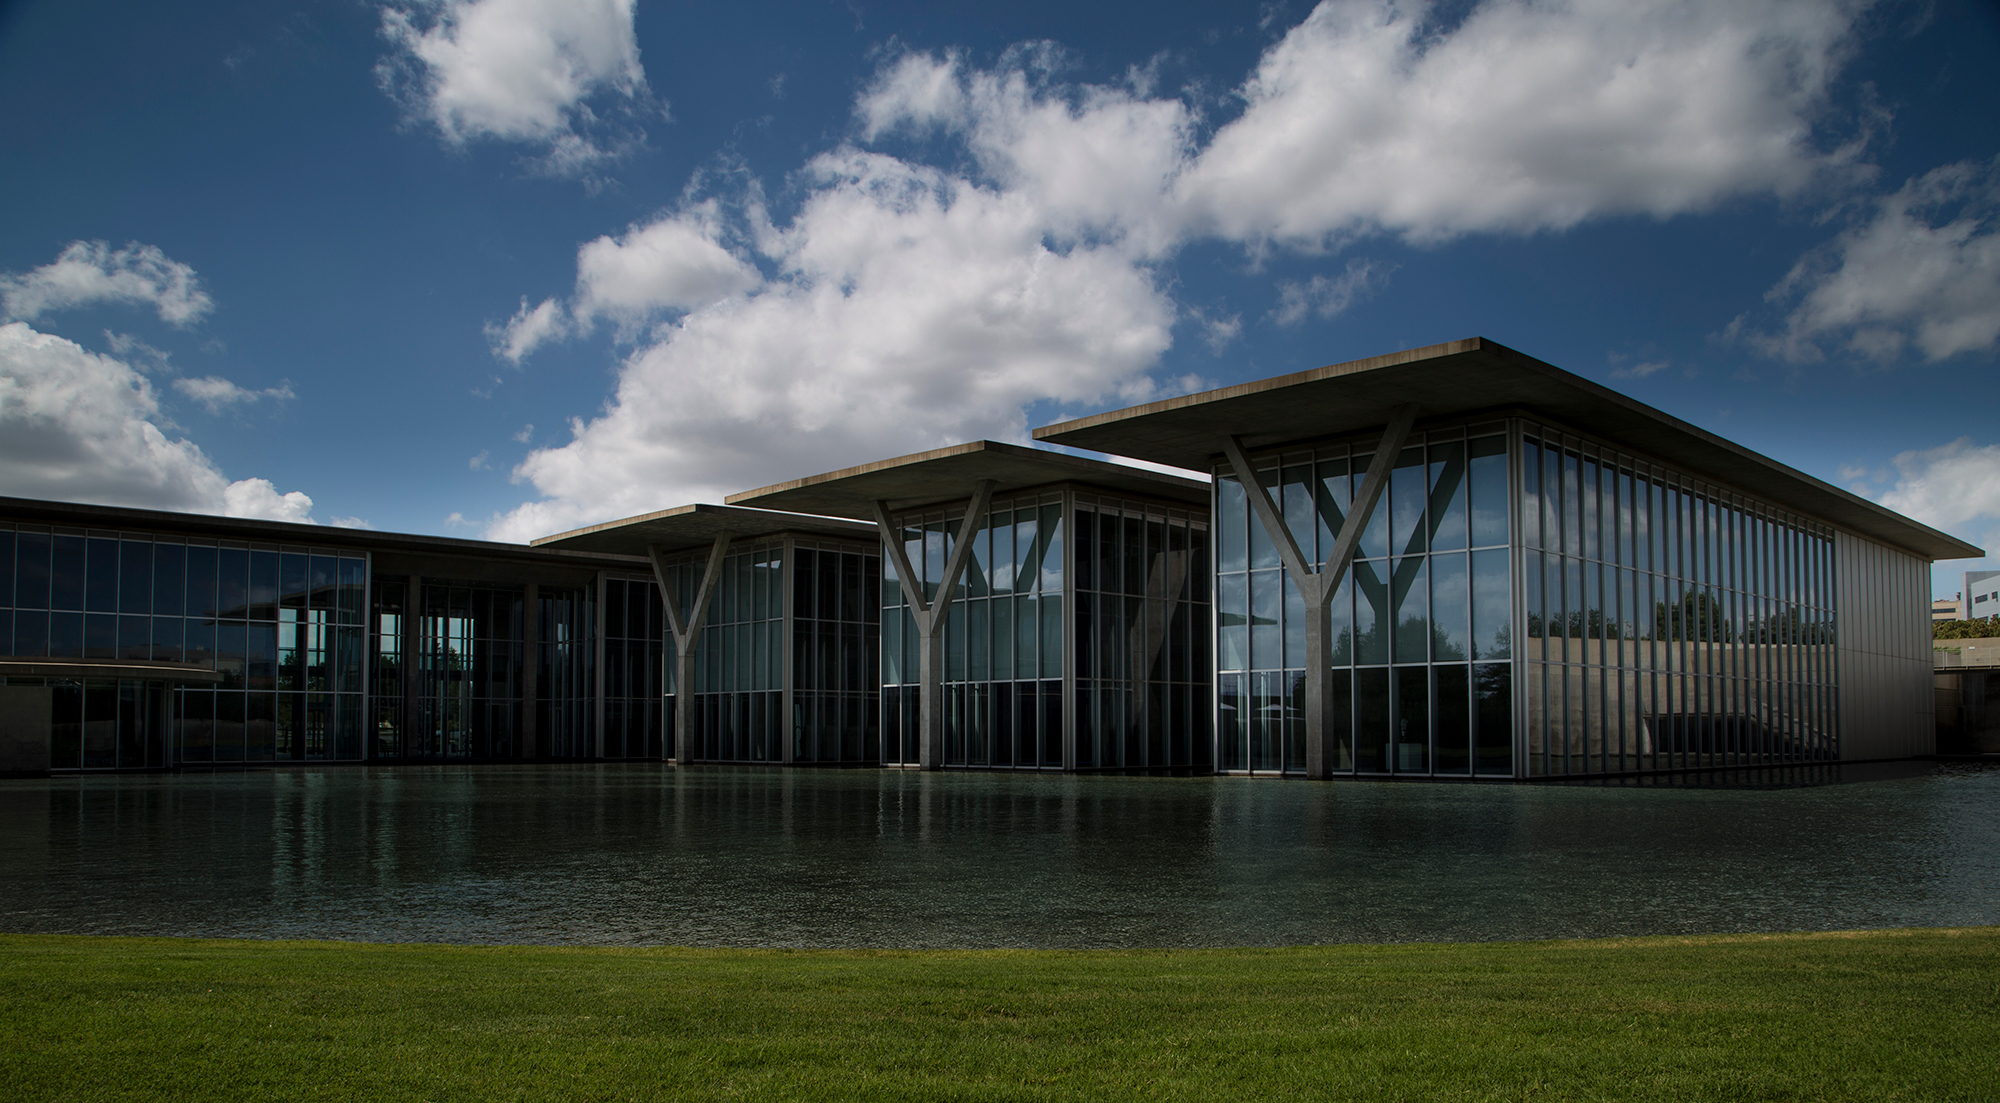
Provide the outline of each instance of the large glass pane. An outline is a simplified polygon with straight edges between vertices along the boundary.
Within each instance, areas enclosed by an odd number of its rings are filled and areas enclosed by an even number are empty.
[[[249,552],[244,548],[222,548],[218,554],[219,574],[217,604],[218,615],[223,619],[242,621],[247,617],[249,573]]]
[[[1464,553],[1434,554],[1430,561],[1432,597],[1431,610],[1433,659],[1440,662],[1462,662],[1472,657],[1468,599],[1467,557]]]
[[[62,610],[79,610],[83,609],[85,569],[85,538],[61,535],[53,537],[50,577],[50,608]]]
[[[1472,722],[1469,677],[1469,667],[1460,664],[1434,666],[1433,673],[1436,684],[1435,749],[1434,767],[1437,773],[1462,774],[1470,772],[1472,764]]]
[[[19,532],[17,536],[15,597],[17,608],[49,609],[51,586],[51,537],[45,533]]]
[[[1390,538],[1390,501],[1392,496],[1385,487],[1369,516],[1356,555],[1365,558],[1382,558],[1389,556]],[[1354,456],[1350,462],[1350,477],[1353,494],[1358,495],[1365,481],[1366,473],[1372,462],[1372,455]]]
[[[1311,464],[1289,465],[1283,468],[1283,484],[1280,505],[1289,532],[1307,560],[1316,561],[1315,542],[1317,538],[1314,502],[1316,482]]]
[[[1322,563],[1329,554],[1344,522],[1351,500],[1351,487],[1348,462],[1345,458],[1321,459],[1318,465],[1318,479],[1315,491],[1315,511],[1318,517],[1316,532],[1318,541],[1315,558]]]
[[[1395,624],[1394,662],[1400,663],[1428,661],[1431,630],[1428,607],[1427,566],[1424,556],[1411,556],[1395,561],[1393,577]]]
[[[1394,769],[1398,772],[1429,772],[1430,679],[1428,667],[1399,667],[1393,669],[1397,701],[1395,757]]]
[[[1344,573],[1340,585],[1328,606],[1329,636],[1331,647],[1331,664],[1337,668],[1353,664],[1355,649],[1353,610],[1353,571]]]
[[[1472,637],[1476,659],[1508,658],[1512,653],[1512,612],[1509,552],[1505,549],[1489,549],[1471,553]],[[1531,617],[1539,617],[1539,610],[1530,608]]]
[[[1429,487],[1423,447],[1405,448],[1399,455],[1390,482],[1391,514],[1391,553],[1396,555],[1417,554],[1426,550],[1424,524]]]
[[[1014,515],[1011,510],[1001,510],[992,514],[987,522],[990,534],[991,556],[990,573],[991,585],[996,593],[1008,593],[1014,590],[1016,545],[1012,522]]]
[[[125,540],[120,544],[119,591],[119,611],[129,614],[146,614],[152,612],[151,592],[153,580],[152,545],[150,541]]]
[[[1466,445],[1461,441],[1446,441],[1429,446],[1430,475],[1429,514],[1430,547],[1434,549],[1454,549],[1466,547],[1467,534]]]
[[[1474,688],[1476,699],[1476,762],[1478,773],[1507,774],[1512,773],[1512,737],[1513,717],[1510,667],[1503,662],[1477,665]]]
[[[1391,742],[1389,672],[1387,668],[1361,668],[1354,671],[1355,749],[1356,768],[1362,772],[1383,772],[1390,760],[1389,746]]]
[[[1359,665],[1378,665],[1388,663],[1389,639],[1394,623],[1390,613],[1388,581],[1380,576],[1378,567],[1387,567],[1386,561],[1363,561],[1353,564],[1355,661]]]
[[[1042,555],[1040,585],[1045,593],[1058,594],[1062,592],[1064,584],[1064,568],[1062,506],[1053,503],[1041,507],[1040,528],[1046,535],[1045,544],[1046,552]]]
[[[119,598],[118,571],[119,541],[105,538],[89,538],[86,543],[86,596],[84,608],[89,612],[118,612]]]
[[[1282,589],[1285,584],[1282,571],[1262,570],[1250,574],[1251,607],[1250,611],[1251,641],[1250,661],[1253,669],[1274,669],[1283,667],[1283,657],[1280,644],[1280,611],[1283,601]]]
[[[1470,539],[1473,546],[1504,545],[1508,538],[1508,508],[1507,461],[1504,436],[1474,437],[1469,443],[1469,490]]]
[[[1249,656],[1249,616],[1250,612],[1248,578],[1246,574],[1229,574],[1218,578],[1216,613],[1219,635],[1219,669],[1235,671],[1248,669]]]

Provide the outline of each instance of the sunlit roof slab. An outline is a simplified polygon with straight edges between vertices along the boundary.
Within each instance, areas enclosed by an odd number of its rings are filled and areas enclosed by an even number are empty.
[[[1367,358],[1058,423],[1034,430],[1036,440],[1195,470],[1207,470],[1222,456],[1222,439],[1236,434],[1250,451],[1377,428],[1389,422],[1395,409],[1414,402],[1424,420],[1526,411],[1612,441],[1640,453],[1933,560],[1983,556],[1980,549],[1596,383],[1486,339],[1472,338]]]
[[[533,546],[575,551],[644,556],[655,547],[667,552],[709,547],[724,532],[736,540],[788,532],[826,538],[874,541],[874,526],[829,518],[756,508],[697,503],[590,526],[533,540]]]
[[[875,501],[886,502],[890,512],[968,498],[978,480],[993,480],[995,495],[1066,482],[1078,483],[1123,494],[1207,506],[1210,483],[1126,465],[993,441],[975,441],[807,477],[729,496],[725,502],[841,517],[872,518]]]

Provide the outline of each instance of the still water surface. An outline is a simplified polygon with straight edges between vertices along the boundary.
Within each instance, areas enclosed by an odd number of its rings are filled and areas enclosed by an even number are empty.
[[[610,765],[365,769],[0,782],[0,930],[44,932],[499,943],[922,947],[1119,947],[1507,939],[2000,923],[2000,769],[1917,765],[1885,779],[1782,789],[1469,785],[703,769]]]

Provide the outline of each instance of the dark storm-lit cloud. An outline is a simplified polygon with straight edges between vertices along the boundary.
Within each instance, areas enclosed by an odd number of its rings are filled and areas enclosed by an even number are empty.
[[[1595,218],[1683,216],[1744,195],[1791,197],[1867,176],[1856,149],[1817,135],[1813,124],[1842,60],[1858,5],[1600,3],[1532,4],[1501,0],[1440,32],[1423,5],[1325,3],[1269,49],[1240,90],[1241,114],[1212,128],[1185,99],[1154,95],[1148,82],[1065,84],[1059,46],[1016,47],[987,69],[954,52],[893,54],[856,96],[851,140],[812,159],[792,183],[808,195],[792,219],[769,222],[754,181],[581,246],[573,295],[528,306],[489,331],[498,354],[511,361],[608,318],[633,345],[605,413],[573,424],[570,442],[533,451],[513,473],[543,496],[495,520],[488,535],[511,540],[910,450],[981,437],[1023,438],[1031,404],[1133,402],[1195,384],[1152,377],[1182,319],[1218,350],[1240,333],[1241,321],[1178,304],[1159,267],[1193,240],[1223,240],[1256,257],[1274,249],[1314,254],[1378,234],[1430,245],[1458,237],[1561,231]],[[1282,283],[1267,317],[1279,325],[1335,316],[1384,286],[1388,270],[1357,258],[1344,273]]]

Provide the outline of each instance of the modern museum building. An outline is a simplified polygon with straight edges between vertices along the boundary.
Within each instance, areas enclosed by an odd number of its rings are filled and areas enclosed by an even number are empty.
[[[288,764],[642,760],[794,766],[1497,779],[1635,775],[1914,758],[1935,751],[1928,596],[1932,561],[1981,556],[1981,550],[1594,383],[1483,339],[1468,339],[1191,395],[1036,429],[1037,441],[1135,463],[980,441],[827,473],[514,545],[0,497],[0,773],[272,767]]]

